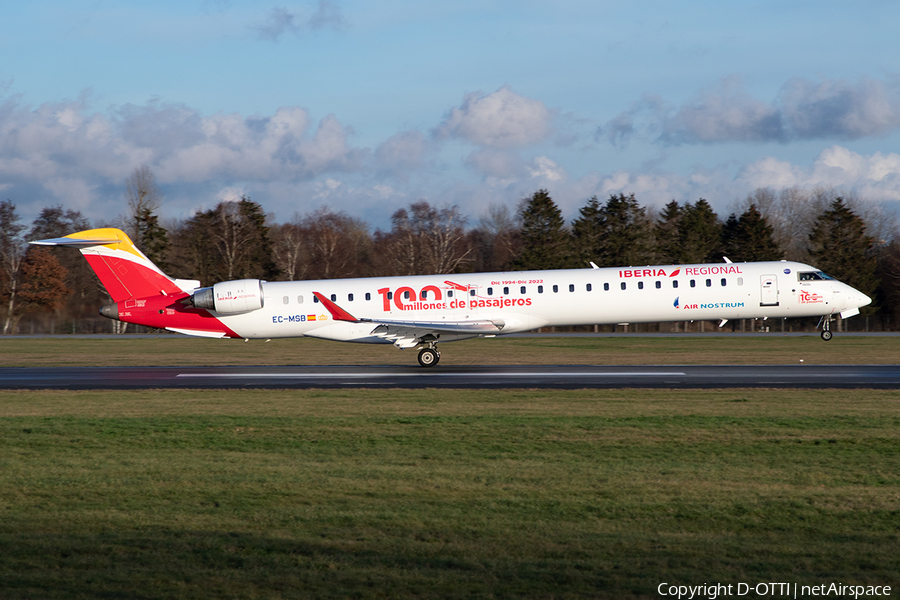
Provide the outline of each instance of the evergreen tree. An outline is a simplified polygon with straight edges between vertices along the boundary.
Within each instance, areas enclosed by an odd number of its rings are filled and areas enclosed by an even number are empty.
[[[651,232],[651,223],[647,217],[645,209],[639,206],[633,193],[627,197],[623,194],[611,196],[604,207],[600,210],[601,228],[601,252],[599,256],[599,266],[628,266],[648,264],[652,261]]]
[[[829,209],[819,215],[809,236],[809,254],[814,265],[834,277],[873,298],[873,304],[861,310],[875,312],[874,299],[879,283],[877,272],[877,259],[873,247],[873,238],[867,235],[865,222],[844,203],[843,198],[839,197],[832,202]]]
[[[573,243],[582,266],[589,261],[593,261],[600,266],[628,266],[640,264],[647,264],[652,261],[653,255],[651,241],[651,223],[647,217],[645,209],[639,206],[633,194],[629,196],[621,194],[611,196],[602,207],[595,196],[581,209],[579,218],[573,222]]]
[[[238,202],[221,202],[213,209],[196,215],[187,221],[174,235],[172,256],[173,270],[179,277],[199,279],[206,286],[222,281],[250,278],[274,280],[279,272],[275,263],[266,218],[260,206],[245,196]]]
[[[523,200],[520,210],[522,222],[521,236],[523,248],[522,252],[512,266],[517,269],[528,270],[553,269],[569,266],[571,253],[570,248],[570,237],[564,226],[564,222],[561,212],[546,190],[541,189],[533,194],[531,198]]]
[[[579,218],[572,222],[572,232],[573,250],[580,266],[584,266],[590,261],[599,262],[604,250],[603,245],[603,228],[601,206],[597,196],[592,196],[579,212]]]
[[[706,200],[701,198],[694,204],[686,203],[681,211],[681,215],[678,221],[678,245],[675,256],[678,263],[687,264],[710,262],[718,262],[722,261],[721,246],[722,227],[716,214]]]
[[[751,204],[749,208],[738,218],[732,213],[722,230],[722,247],[724,255],[734,261],[750,262],[755,261],[780,260],[784,258],[784,254],[776,244],[773,237],[773,229],[768,223],[767,219],[761,215],[755,204]]]
[[[266,223],[266,216],[260,204],[253,202],[248,196],[243,196],[238,204],[242,216],[250,225],[253,232],[249,258],[250,267],[247,272],[252,271],[259,274],[250,276],[268,280],[277,278],[279,272],[275,263],[270,236],[270,228]]]
[[[679,262],[681,256],[679,236],[679,225],[683,211],[677,201],[673,200],[664,207],[657,221],[654,234],[656,261],[661,264],[671,264]]]
[[[145,255],[163,271],[167,272],[168,267],[167,258],[170,243],[168,239],[168,232],[159,224],[158,217],[151,209],[145,208],[134,218],[133,223],[140,243],[139,248]]]

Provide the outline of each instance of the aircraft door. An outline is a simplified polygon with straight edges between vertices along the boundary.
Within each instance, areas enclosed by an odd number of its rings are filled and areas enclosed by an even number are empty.
[[[760,306],[779,306],[777,278],[775,275],[763,275],[760,279],[760,283],[761,287]]]

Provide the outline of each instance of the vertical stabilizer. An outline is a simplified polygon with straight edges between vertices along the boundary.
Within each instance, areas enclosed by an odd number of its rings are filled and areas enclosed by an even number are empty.
[[[61,238],[34,241],[29,243],[38,245],[76,247],[80,250],[110,295],[114,302],[159,295],[185,294],[180,286],[165,274],[140,251],[122,230],[114,228],[101,228],[74,233]]]

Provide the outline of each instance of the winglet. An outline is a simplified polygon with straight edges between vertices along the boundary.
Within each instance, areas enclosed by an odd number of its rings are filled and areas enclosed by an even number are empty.
[[[318,292],[313,292],[314,296],[320,301],[331,314],[332,318],[337,321],[359,322],[360,321],[341,308],[335,303]]]

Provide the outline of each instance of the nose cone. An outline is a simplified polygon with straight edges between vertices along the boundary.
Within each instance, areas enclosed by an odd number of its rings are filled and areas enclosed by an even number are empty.
[[[871,304],[872,301],[871,298],[864,294],[860,292],[859,294],[860,300],[860,304],[859,302],[858,307],[862,307]]]

